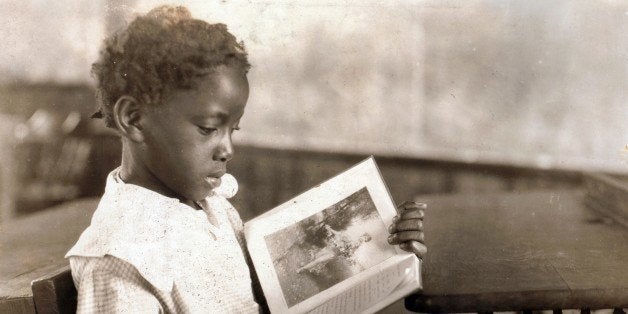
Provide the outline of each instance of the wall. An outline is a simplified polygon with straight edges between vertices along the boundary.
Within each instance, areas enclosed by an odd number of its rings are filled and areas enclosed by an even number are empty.
[[[373,153],[390,156],[423,157],[469,162],[486,162],[544,168],[628,171],[628,107],[625,100],[628,92],[628,36],[628,2],[476,0],[472,1],[363,1],[358,4],[338,1],[310,2],[216,2],[182,1],[201,19],[224,22],[247,45],[253,65],[250,75],[252,92],[239,139],[242,144],[268,147],[338,152]],[[137,1],[135,8],[145,12],[155,5],[155,1]]]
[[[628,1],[466,1],[455,2],[451,1],[422,8],[420,16],[425,33],[424,93],[425,109],[421,126],[426,146],[458,151],[472,159],[497,158],[520,164],[532,164],[544,167],[614,167],[627,169],[628,155],[624,147],[628,144],[628,64],[626,60],[628,53]]]
[[[98,47],[101,41],[104,30],[104,0],[82,1],[77,0],[59,1],[48,1],[32,0],[28,1],[10,0],[2,0],[0,4],[0,33],[2,54],[0,54],[0,84],[9,84],[17,82],[48,82],[76,84],[85,83],[90,80],[90,65],[98,54]]]
[[[627,38],[628,4],[624,2],[524,1],[371,1],[350,4],[342,1],[296,2],[183,1],[199,18],[228,24],[232,32],[245,42],[254,66],[249,75],[252,91],[242,131],[236,138],[238,143],[251,146],[390,156],[515,165],[540,168],[602,170],[626,173],[628,169],[628,151],[624,148],[628,141],[628,107],[625,103],[628,87]],[[6,82],[90,83],[88,66],[95,58],[103,34],[124,24],[136,12],[145,12],[161,1],[117,0],[52,4],[36,1],[19,2],[10,0],[1,3],[0,19],[4,53],[0,59],[0,76]]]

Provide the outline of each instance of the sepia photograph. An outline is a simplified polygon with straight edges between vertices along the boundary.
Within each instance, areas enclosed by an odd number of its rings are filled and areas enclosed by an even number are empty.
[[[395,250],[385,241],[387,232],[386,227],[375,207],[368,190],[364,187],[337,203],[291,226],[266,236],[265,240],[275,268],[286,302],[290,307],[308,298],[396,254]]]
[[[354,304],[343,312],[413,313],[542,312],[625,314],[628,310],[628,35],[628,0],[62,0],[0,0],[0,313],[181,312],[259,313],[342,312],[336,306],[350,299]]]

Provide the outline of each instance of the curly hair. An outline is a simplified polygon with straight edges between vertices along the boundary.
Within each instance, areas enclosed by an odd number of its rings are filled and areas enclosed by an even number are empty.
[[[145,104],[157,104],[164,100],[174,89],[193,89],[199,79],[209,74],[220,65],[237,66],[246,74],[250,67],[243,43],[237,41],[224,24],[210,24],[202,20],[194,19],[185,7],[162,6],[152,10],[144,16],[137,17],[123,30],[106,39],[100,53],[100,59],[92,65],[92,74],[97,82],[97,97],[99,101],[99,110],[93,117],[104,118],[107,127],[115,127],[112,112],[116,102],[122,95],[128,95]]]

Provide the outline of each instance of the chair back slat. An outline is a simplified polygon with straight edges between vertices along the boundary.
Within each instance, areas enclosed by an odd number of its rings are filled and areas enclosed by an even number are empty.
[[[77,292],[73,282],[69,265],[67,265],[41,278],[35,280],[31,283],[35,307],[37,314],[53,314],[76,313],[77,299]]]

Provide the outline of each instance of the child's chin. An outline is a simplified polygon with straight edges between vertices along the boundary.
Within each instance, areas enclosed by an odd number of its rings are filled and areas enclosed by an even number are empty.
[[[212,189],[203,188],[196,191],[190,191],[190,193],[188,199],[196,201],[201,201],[210,196]]]
[[[198,201],[201,201],[205,199],[211,195],[211,191],[213,190],[209,190],[205,193],[199,194],[198,197]]]

